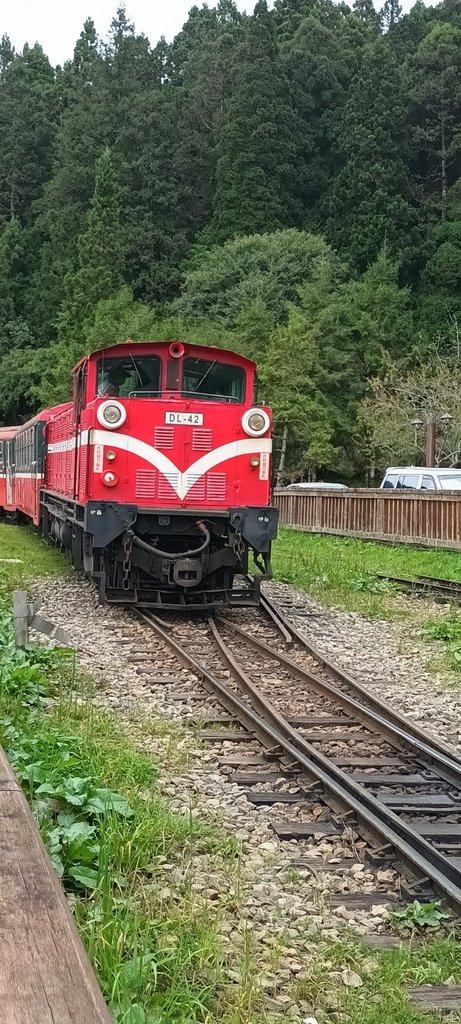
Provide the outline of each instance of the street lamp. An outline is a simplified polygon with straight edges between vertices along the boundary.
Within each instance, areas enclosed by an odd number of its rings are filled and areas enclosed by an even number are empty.
[[[425,421],[426,425],[425,464],[428,467],[435,465],[436,457],[436,428],[437,422],[434,414],[428,414]],[[439,416],[439,422],[446,428],[453,418],[451,414],[446,412]],[[417,444],[417,435],[419,428],[424,425],[424,421],[416,417],[411,423],[415,430],[415,447]]]

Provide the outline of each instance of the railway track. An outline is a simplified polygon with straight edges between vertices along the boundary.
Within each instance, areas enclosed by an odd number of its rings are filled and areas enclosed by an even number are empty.
[[[457,915],[461,917],[461,762],[450,748],[407,721],[310,646],[290,622],[288,610],[263,597],[262,614],[242,611],[195,622],[171,619],[166,623],[147,610],[136,613],[190,670],[225,712],[202,718],[202,741],[225,746],[220,762],[254,805],[267,808],[273,829],[280,839],[298,839],[302,861],[303,841],[348,836],[353,850],[357,834],[367,841],[370,863],[398,865],[406,898],[443,896]],[[257,740],[260,752],[244,753]],[[203,704],[203,692],[188,695]]]
[[[440,599],[457,603],[461,603],[461,584],[460,582],[427,576],[418,576],[414,579],[402,577],[396,577],[381,573],[375,573],[376,578],[395,584],[395,586],[412,594],[420,596],[434,596]]]

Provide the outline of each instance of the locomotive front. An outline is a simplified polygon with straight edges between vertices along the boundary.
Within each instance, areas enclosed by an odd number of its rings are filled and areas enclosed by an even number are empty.
[[[73,560],[99,581],[100,597],[105,601],[176,609],[182,607],[208,608],[230,604],[257,604],[261,576],[270,576],[270,549],[277,530],[277,510],[269,506],[272,444],[270,411],[253,403],[255,364],[232,352],[179,343],[137,344],[130,342],[93,353],[74,370],[75,469],[74,496],[77,502],[72,535]],[[234,575],[248,573],[250,550],[258,570],[253,585],[234,586]],[[53,500],[47,511],[53,514]]]

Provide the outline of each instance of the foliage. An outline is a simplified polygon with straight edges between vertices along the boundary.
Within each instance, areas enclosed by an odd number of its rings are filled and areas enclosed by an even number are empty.
[[[433,8],[418,2],[404,15],[398,0],[386,0],[379,14],[370,0],[355,0],[351,7],[326,0],[277,0],[271,9],[261,0],[251,15],[240,13],[233,0],[218,0],[215,6],[194,6],[172,43],[139,35],[121,5],[112,20],[107,40],[100,40],[91,18],[85,22],[71,58],[54,70],[39,44],[16,53],[6,35],[0,42],[0,380],[0,423],[19,419],[69,395],[69,367],[87,349],[114,340],[175,336],[234,348],[258,361],[284,445],[287,475],[337,473],[351,480],[364,479],[380,456],[378,439],[370,438],[366,410],[358,413],[370,379],[399,375],[409,382],[436,357],[447,380],[461,320],[461,97],[459,4],[447,0]],[[395,452],[413,447],[413,435],[403,423]],[[284,365],[284,354],[298,346],[300,373]]]
[[[390,924],[394,926],[397,930],[406,931],[413,931],[417,929],[430,928],[437,928],[441,926],[442,921],[450,919],[451,915],[442,909],[441,901],[439,900],[421,904],[417,899],[413,903],[400,910],[394,910],[390,912],[389,918]]]
[[[186,271],[182,294],[173,307],[186,320],[193,323],[209,320],[224,328],[235,329],[244,311],[256,303],[269,312],[275,322],[286,320],[286,303],[297,299],[299,285],[310,280],[319,264],[334,262],[333,255],[320,237],[293,229],[251,235],[234,239],[198,255]]]
[[[425,465],[424,442],[425,435],[424,424],[427,416],[434,416],[438,425],[436,436],[436,464],[443,466],[457,466],[461,458],[461,407],[460,402],[461,366],[441,361],[421,366],[403,375],[397,364],[391,366],[386,377],[371,380],[369,391],[361,406],[360,416],[367,437],[372,460],[381,467],[388,465]],[[448,421],[440,419],[444,414],[452,417]],[[421,427],[412,425],[420,422]]]

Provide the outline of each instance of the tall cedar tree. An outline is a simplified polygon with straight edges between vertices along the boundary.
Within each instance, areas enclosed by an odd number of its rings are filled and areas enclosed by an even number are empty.
[[[84,228],[86,215],[94,184],[94,168],[96,159],[109,139],[109,121],[110,99],[107,91],[106,70],[93,21],[87,20],[75,48],[73,57],[57,75],[56,89],[59,105],[59,120],[53,176],[46,188],[40,204],[37,226],[43,237],[43,245],[39,265],[32,284],[29,305],[36,331],[49,339],[55,335],[58,310],[64,298],[64,281],[67,273],[76,266],[77,258],[77,238]]]
[[[373,262],[384,243],[399,263],[412,257],[414,241],[412,235],[417,217],[413,208],[408,169],[408,137],[406,99],[401,66],[393,51],[390,34],[369,47],[360,73],[352,84],[337,138],[336,149],[342,166],[322,204],[327,217],[325,227],[327,238],[356,271],[362,272]]]
[[[0,70],[0,219],[20,217],[24,220],[30,219],[34,205],[51,173],[55,127],[54,120],[54,73],[47,58],[38,44],[31,48],[26,45],[21,55],[14,55],[8,45],[8,39],[3,37]]]
[[[96,163],[96,174],[95,187],[86,229],[78,239],[78,269],[66,277],[66,297],[59,315],[59,337],[66,343],[80,341],[82,328],[94,312],[98,303],[114,294],[122,283],[123,263],[117,178],[115,176],[110,149],[106,149]]]
[[[301,141],[298,166],[299,198],[310,223],[314,223],[317,203],[327,190],[337,163],[334,144],[353,75],[359,71],[362,48],[367,40],[378,33],[377,23],[373,20],[371,28],[336,4],[322,3],[301,20],[293,37],[282,49],[285,70],[290,83],[296,120],[295,125]]]
[[[268,12],[266,0],[258,0],[253,17],[249,19],[238,59],[239,71],[233,95],[229,104],[227,121],[220,135],[213,217],[209,238],[217,243],[238,234],[246,235],[258,232],[273,231],[296,221],[298,214],[294,201],[295,183],[296,146],[293,136],[293,112],[288,84],[281,65],[272,17]]]

